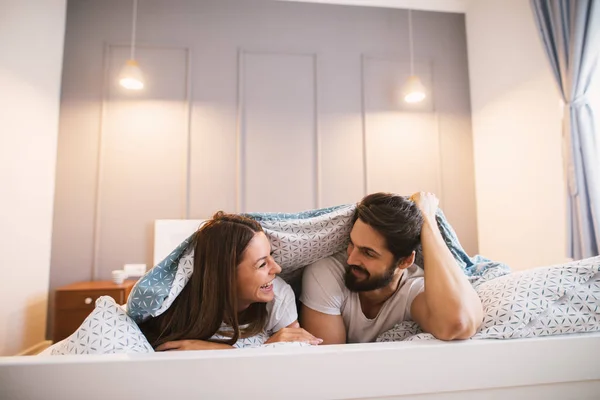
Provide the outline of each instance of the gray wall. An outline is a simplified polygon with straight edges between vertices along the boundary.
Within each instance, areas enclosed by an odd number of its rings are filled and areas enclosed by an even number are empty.
[[[448,217],[469,254],[477,251],[473,161],[464,14],[413,12],[416,68],[431,92],[426,103],[411,107],[399,101],[398,87],[409,74],[407,16],[406,10],[248,0],[140,0],[138,20],[138,59],[148,81],[146,90],[128,94],[115,83],[117,74],[128,55],[131,3],[123,0],[71,0],[68,9],[63,79],[50,288],[91,278],[110,279],[110,271],[128,263],[151,263],[154,219],[205,218],[220,209],[228,211],[297,211],[358,201],[365,193],[383,190],[408,194],[419,189],[437,192]]]

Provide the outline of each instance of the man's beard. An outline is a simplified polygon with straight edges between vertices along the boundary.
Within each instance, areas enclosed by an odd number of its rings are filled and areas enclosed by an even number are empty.
[[[373,276],[365,269],[356,265],[349,265],[347,266],[344,278],[346,287],[353,292],[359,292],[370,291],[380,289],[388,285],[392,282],[397,265],[395,261],[392,265],[390,265],[382,275]],[[352,273],[352,269],[358,270],[365,278],[358,278]]]

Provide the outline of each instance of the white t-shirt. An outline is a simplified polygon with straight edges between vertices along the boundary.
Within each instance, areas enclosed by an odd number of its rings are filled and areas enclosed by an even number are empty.
[[[332,315],[342,315],[346,330],[348,343],[359,343],[372,342],[380,335],[402,321],[411,319],[410,309],[414,298],[424,290],[424,271],[415,264],[405,269],[397,290],[383,305],[375,319],[370,319],[365,316],[362,310],[358,293],[352,292],[345,286],[344,277],[347,265],[345,252],[341,252],[321,260],[305,268],[303,275],[302,293],[299,300],[309,308],[322,313]]]
[[[273,283],[274,299],[266,305],[268,316],[266,327],[264,332],[252,337],[239,339],[233,346],[238,348],[245,347],[250,347],[263,344],[272,334],[289,325],[298,319],[294,292],[289,284],[286,283],[282,278],[276,277]],[[217,339],[222,340],[227,338],[223,336],[216,334],[211,339]],[[223,324],[220,330],[225,330],[230,329],[227,325]]]
[[[276,277],[273,283],[274,298],[271,302],[267,303],[268,321],[266,327],[266,332],[270,335],[289,325],[298,319],[295,297],[294,293],[290,285],[280,278]]]

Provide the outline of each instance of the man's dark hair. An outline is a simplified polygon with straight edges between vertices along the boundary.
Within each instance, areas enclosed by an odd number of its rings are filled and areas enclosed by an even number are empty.
[[[394,257],[396,262],[411,255],[411,253],[419,248],[421,231],[423,223],[423,217],[419,209],[415,203],[402,196],[389,193],[380,192],[371,194],[363,198],[356,208],[353,219],[353,224],[358,219],[372,227],[384,237],[386,242],[387,247]]]

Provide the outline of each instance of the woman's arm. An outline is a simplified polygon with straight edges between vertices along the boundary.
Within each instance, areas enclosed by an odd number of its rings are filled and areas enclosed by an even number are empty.
[[[155,349],[157,351],[184,350],[216,350],[233,349],[231,345],[200,340],[180,340],[176,341],[172,341],[164,343]]]
[[[324,340],[317,338],[305,330],[300,327],[299,322],[295,321],[286,327],[281,329],[273,334],[265,343],[286,342],[305,342],[309,343],[313,345],[320,345]]]

